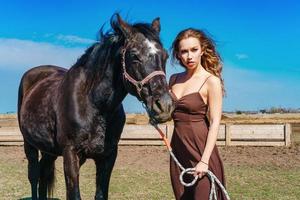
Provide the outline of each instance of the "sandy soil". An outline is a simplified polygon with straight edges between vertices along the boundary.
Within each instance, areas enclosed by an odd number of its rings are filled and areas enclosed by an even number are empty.
[[[237,166],[242,165],[254,166],[267,164],[269,165],[278,166],[282,168],[292,168],[300,165],[300,146],[288,147],[290,148],[284,147],[218,147],[222,158],[225,165],[233,165]],[[118,156],[115,167],[119,168],[146,169],[150,171],[168,171],[169,167],[169,156],[168,152],[164,146],[120,146],[119,149]],[[27,162],[22,146],[13,146],[15,147],[0,146],[0,156],[1,162],[11,161],[14,160],[17,164],[23,162]]]

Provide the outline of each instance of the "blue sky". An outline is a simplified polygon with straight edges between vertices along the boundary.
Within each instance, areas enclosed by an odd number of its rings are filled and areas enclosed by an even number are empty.
[[[34,66],[44,64],[54,64],[69,68],[85,50],[96,38],[99,28],[105,23],[106,31],[109,27],[109,20],[113,13],[117,11],[130,22],[150,22],[156,17],[161,17],[161,38],[165,48],[169,49],[174,38],[179,31],[185,28],[192,27],[204,29],[210,33],[217,42],[217,47],[224,61],[223,73],[227,95],[224,101],[224,111],[249,110],[257,110],[273,107],[300,108],[300,11],[300,2],[295,0],[277,1],[266,0],[262,1],[255,0],[249,1],[218,0],[204,1],[181,1],[181,4],[169,0],[159,1],[153,0],[141,1],[118,1],[114,0],[108,1],[60,1],[56,0],[46,1],[29,0],[25,1],[19,0],[0,0],[0,113],[16,112],[17,90],[20,78],[25,71]],[[130,112],[144,112],[139,102],[129,95],[124,101],[125,111]],[[167,76],[183,70],[180,66],[172,66],[168,62],[167,71]]]

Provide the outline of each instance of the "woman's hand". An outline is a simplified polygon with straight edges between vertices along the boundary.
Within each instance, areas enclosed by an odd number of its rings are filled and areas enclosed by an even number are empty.
[[[198,176],[200,180],[203,176],[205,176],[208,171],[208,163],[206,163],[202,161],[201,161],[196,165],[195,170],[194,176]]]

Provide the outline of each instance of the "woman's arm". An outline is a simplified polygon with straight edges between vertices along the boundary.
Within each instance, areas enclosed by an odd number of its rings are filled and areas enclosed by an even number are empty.
[[[220,124],[222,113],[222,89],[220,79],[216,77],[212,77],[208,82],[208,103],[209,107],[210,123],[207,141],[206,144],[201,160],[207,163],[208,163],[212,152],[216,142]]]
[[[196,172],[199,176],[203,176],[207,171],[210,157],[216,143],[222,112],[222,89],[220,80],[218,77],[212,76],[214,77],[209,78],[207,82],[208,94],[208,102],[210,119],[210,123],[208,135],[205,148],[200,162],[197,164],[196,168]]]

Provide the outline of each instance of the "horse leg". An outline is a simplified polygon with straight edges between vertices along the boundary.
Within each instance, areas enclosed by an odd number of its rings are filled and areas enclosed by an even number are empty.
[[[125,114],[122,104],[116,111],[113,115],[111,120],[107,127],[107,130],[105,136],[105,141],[104,158],[95,159],[97,173],[96,171],[96,191],[95,200],[106,200],[108,199],[108,195],[109,185],[111,174],[117,156],[118,148],[118,142],[120,138],[121,133],[122,133],[125,122]]]
[[[40,161],[40,170],[39,189],[39,200],[47,200],[47,192],[48,190],[48,195],[51,196],[53,195],[53,189],[55,178],[55,161],[57,158],[58,157],[54,156],[44,153],[42,153],[42,157]]]
[[[79,200],[81,199],[80,195],[79,184],[79,169],[80,167],[79,158],[74,148],[75,147],[69,146],[64,149],[63,154],[63,159],[64,171],[66,186],[67,190],[66,199],[69,200]]]
[[[95,161],[96,165],[96,191],[95,200],[107,200],[108,198],[109,181],[110,181],[111,174],[117,155],[117,148],[115,148],[109,157],[102,159],[104,160],[99,160],[101,159]]]
[[[28,178],[31,185],[31,192],[32,200],[36,200],[38,199],[37,194],[37,188],[39,176],[39,161],[38,163],[39,155],[38,150],[34,147],[24,140],[24,149],[28,163]]]

